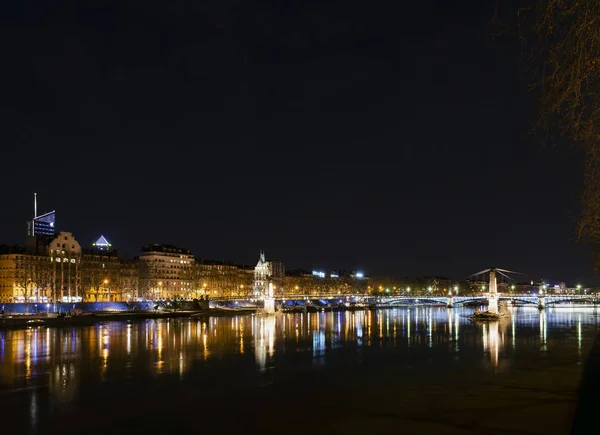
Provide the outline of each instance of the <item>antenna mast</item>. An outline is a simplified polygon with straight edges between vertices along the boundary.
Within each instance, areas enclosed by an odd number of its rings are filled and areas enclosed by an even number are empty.
[[[34,213],[33,218],[31,222],[31,235],[34,236],[35,236],[35,220],[37,216],[37,193],[34,193]]]

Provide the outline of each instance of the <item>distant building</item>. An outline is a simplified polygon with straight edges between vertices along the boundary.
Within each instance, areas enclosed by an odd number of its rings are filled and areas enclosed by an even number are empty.
[[[56,212],[53,211],[39,215],[37,213],[37,194],[34,194],[34,209],[33,218],[29,221],[27,221],[27,228],[26,249],[28,254],[35,255],[47,255],[47,246],[50,241],[57,233],[56,224]]]
[[[145,280],[145,285],[150,289],[150,293],[154,295],[153,299],[158,299],[189,298],[192,291],[192,269],[195,262],[194,256],[191,251],[170,245],[162,244],[153,244],[143,248],[139,256],[139,261],[144,263],[141,273],[140,279]]]
[[[268,267],[270,271],[270,275],[272,278],[276,278],[276,279],[285,277],[285,268],[284,264],[280,261],[270,261],[266,263],[268,263]]]
[[[32,220],[27,222],[27,236],[54,236],[56,233],[56,218],[54,210],[50,212],[39,215],[37,213],[37,195],[38,194],[34,193],[34,214]]]
[[[112,251],[112,244],[108,242],[108,241],[103,235],[99,235],[101,236],[92,244],[94,250],[103,251]]]
[[[36,217],[35,217],[30,221],[27,222],[27,235],[30,236],[54,236],[56,233],[56,211],[52,211]]]

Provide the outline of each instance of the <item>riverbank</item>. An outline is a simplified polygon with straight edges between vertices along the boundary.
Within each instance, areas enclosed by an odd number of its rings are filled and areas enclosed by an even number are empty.
[[[99,322],[112,321],[130,321],[150,319],[186,317],[203,318],[250,314],[256,313],[257,309],[238,309],[234,310],[226,309],[213,308],[209,309],[188,311],[169,311],[165,310],[155,311],[102,312],[92,313],[79,314],[81,315],[50,317],[46,314],[16,315],[0,316],[0,329],[16,329],[37,326],[60,327],[70,326],[91,325]]]

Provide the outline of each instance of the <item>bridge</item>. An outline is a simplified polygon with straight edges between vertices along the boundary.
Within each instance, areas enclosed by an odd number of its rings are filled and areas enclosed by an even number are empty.
[[[433,296],[411,297],[406,296],[398,297],[389,297],[373,298],[372,301],[377,306],[396,306],[419,305],[438,305],[455,306],[469,303],[478,302],[482,304],[488,304],[488,297],[483,295],[481,296],[465,296],[457,297],[459,296],[437,297]]]
[[[377,306],[387,306],[426,305],[444,305],[451,307],[478,302],[483,305],[489,303],[488,295],[481,296],[443,297],[390,297],[378,298],[373,301]],[[600,304],[600,297],[593,295],[509,295],[496,294],[499,301],[505,301],[513,304],[534,305],[542,308],[549,305],[555,305],[565,303],[583,303]]]
[[[380,308],[402,306],[436,305],[450,308],[467,304],[477,303],[483,305],[489,305],[489,294],[479,295],[451,296],[391,296],[375,297],[367,295],[297,295],[285,297],[274,297],[275,303],[282,306],[318,306],[322,307],[356,303],[367,303],[371,306]],[[511,304],[536,306],[540,308],[547,306],[565,303],[584,303],[600,305],[600,296],[592,295],[528,295],[496,294],[496,302],[503,301]],[[215,300],[216,305],[241,308],[246,307],[262,307],[262,301],[255,299],[225,299]]]

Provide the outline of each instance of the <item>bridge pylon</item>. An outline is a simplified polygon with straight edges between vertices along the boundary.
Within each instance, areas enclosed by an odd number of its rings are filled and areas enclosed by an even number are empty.
[[[545,297],[543,296],[538,296],[538,309],[542,310],[543,309],[545,308],[546,304]]]
[[[512,279],[507,275],[502,272],[511,273],[519,273],[503,269],[495,268],[491,268],[476,273],[469,276],[471,277],[484,274],[489,272],[489,282],[488,305],[488,312],[492,314],[498,314],[499,312],[498,305],[499,295],[497,291],[497,280],[496,275],[497,273],[507,278]]]
[[[493,314],[499,314],[498,305],[497,280],[496,277],[496,269],[492,268],[489,273],[490,273],[489,287],[488,302],[488,311]]]

